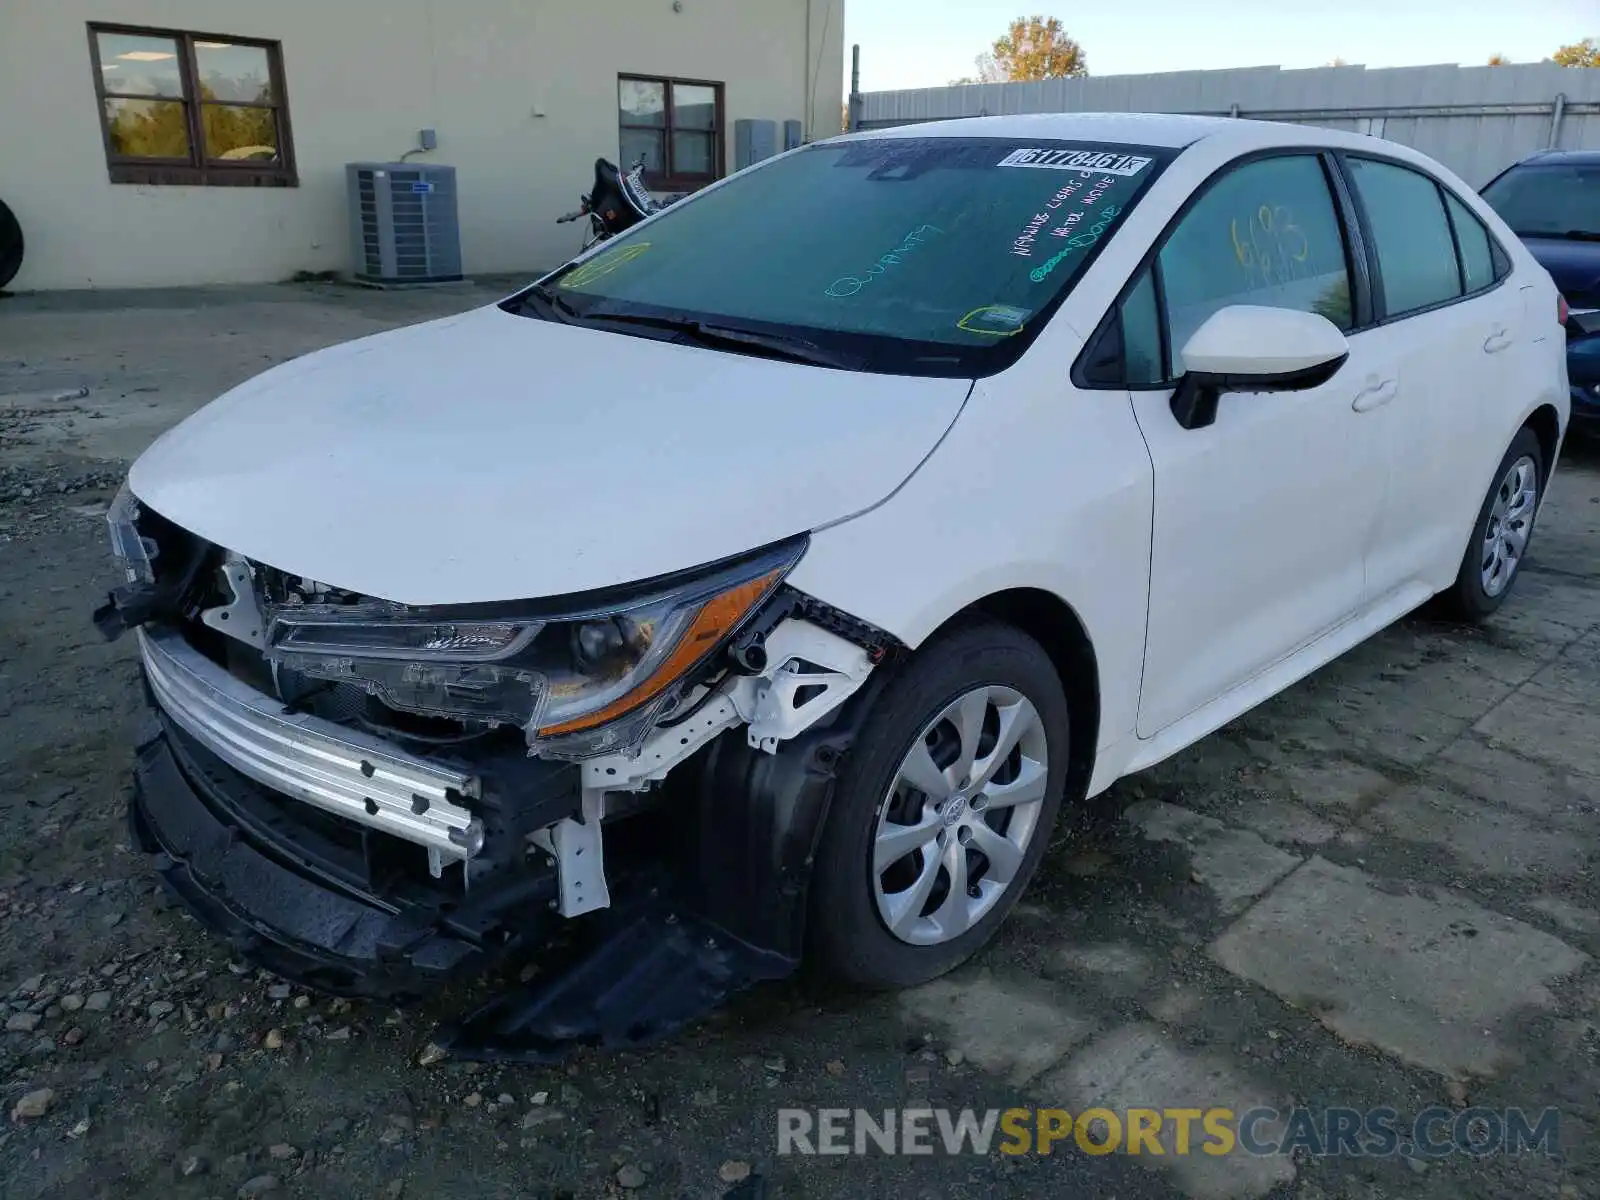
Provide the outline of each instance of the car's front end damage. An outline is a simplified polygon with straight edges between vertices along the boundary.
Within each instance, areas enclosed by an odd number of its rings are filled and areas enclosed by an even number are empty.
[[[127,578],[95,616],[106,636],[136,635],[152,718],[138,745],[131,828],[174,892],[245,955],[283,976],[328,992],[408,1003],[447,983],[527,959],[532,979],[439,1035],[460,1054],[542,1059],[577,1043],[631,1045],[671,1031],[747,983],[789,973],[801,958],[808,872],[837,764],[867,701],[874,669],[898,648],[891,637],[790,588],[783,579],[807,546],[803,535],[684,574],[553,599],[458,606],[403,605],[354,594],[253,561],[177,525],[124,491],[110,513],[113,545]]]

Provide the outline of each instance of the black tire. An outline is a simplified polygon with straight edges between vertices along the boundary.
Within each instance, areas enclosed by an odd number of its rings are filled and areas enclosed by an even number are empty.
[[[991,938],[1027,885],[1047,847],[1068,776],[1070,747],[1068,701],[1052,662],[1037,642],[1009,625],[986,621],[958,628],[926,644],[884,688],[842,765],[812,875],[808,927],[808,965],[825,975],[856,986],[887,989],[915,985],[945,973],[967,959]],[[917,947],[891,934],[878,911],[870,868],[873,837],[901,762],[923,730],[954,699],[980,685],[1009,686],[1027,697],[1038,712],[1048,754],[1045,795],[1037,823],[1016,875],[990,911],[964,933],[944,943]]]
[[[1518,432],[1496,470],[1480,509],[1455,582],[1439,599],[1444,613],[1459,620],[1478,622],[1486,619],[1502,606],[1513,589],[1532,542],[1532,524],[1536,522],[1537,506],[1530,520],[1529,539],[1513,568],[1509,579],[1497,594],[1489,595],[1482,578],[1483,548],[1496,498],[1514,463],[1525,456],[1532,458],[1539,489],[1539,500],[1543,498],[1546,474],[1541,445],[1532,429],[1525,427]]]
[[[23,260],[24,242],[20,225],[10,209],[0,200],[0,289],[4,288],[19,272]]]

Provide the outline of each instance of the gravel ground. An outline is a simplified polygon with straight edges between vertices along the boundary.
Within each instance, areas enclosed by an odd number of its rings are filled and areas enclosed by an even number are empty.
[[[398,294],[305,286],[0,300],[0,951],[0,1195],[112,1198],[710,1196],[962,1197],[1013,1194],[1332,1200],[1600,1196],[1594,1137],[1600,1081],[1600,897],[1593,874],[1600,829],[1600,455],[1573,453],[1558,476],[1528,568],[1509,610],[1483,631],[1409,619],[1177,758],[1119,786],[1057,839],[1029,896],[992,948],[947,980],[902,996],[845,996],[802,983],[759,989],[679,1039],[642,1055],[579,1055],[561,1068],[508,1068],[429,1060],[427,1030],[461,995],[430,1012],[397,1012],[306,995],[244,965],[162,897],[144,860],[130,851],[123,818],[138,690],[130,645],[101,643],[87,616],[112,577],[100,515],[128,460],[163,428],[236,380],[314,347],[494,298],[493,288]],[[777,1157],[778,1107],[1006,1106],[1018,1103],[1247,1105],[1252,1098],[1312,1105],[1560,1108],[1562,1155],[1509,1159],[1164,1159],[1083,1156]]]

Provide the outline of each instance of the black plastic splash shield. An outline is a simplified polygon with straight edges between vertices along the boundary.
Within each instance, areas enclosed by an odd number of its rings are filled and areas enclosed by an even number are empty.
[[[627,913],[607,914],[609,926],[573,961],[560,967],[547,981],[535,980],[523,989],[490,1002],[462,1020],[439,1028],[433,1040],[461,1058],[539,1064],[559,1061],[581,1046],[610,1051],[636,1049],[664,1039],[725,1003],[734,994],[759,982],[784,978],[796,970],[798,959],[747,945],[661,896],[641,903]]]
[[[757,983],[785,978],[796,970],[803,955],[810,873],[840,763],[883,683],[881,672],[821,726],[800,734],[775,755],[752,749],[743,737],[718,739],[696,766],[688,793],[677,797],[689,818],[677,854],[656,861],[612,891],[619,906],[596,914],[570,956],[558,956],[534,980],[435,1032],[435,1042],[460,1058],[536,1063],[555,1062],[580,1046],[624,1051],[657,1042],[715,1010],[736,993]]]

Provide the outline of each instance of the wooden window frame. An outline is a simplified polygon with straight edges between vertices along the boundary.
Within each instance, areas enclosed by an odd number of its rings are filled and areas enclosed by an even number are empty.
[[[620,134],[627,130],[662,134],[666,169],[662,172],[645,171],[645,184],[653,190],[690,190],[705,186],[723,177],[725,173],[725,86],[724,82],[627,72],[618,74],[619,95],[622,82],[658,83],[665,87],[665,125],[631,124],[622,120],[619,105],[619,166],[625,173],[632,164],[620,161]],[[713,89],[715,97],[715,116],[713,128],[708,131],[697,127],[686,128],[684,132],[711,133],[713,140],[713,168],[710,174],[684,173],[675,170],[673,143],[675,103],[673,85],[704,87]]]
[[[90,22],[87,31],[97,108],[110,181],[115,184],[195,186],[298,187],[281,43],[273,40],[152,27]],[[196,42],[214,42],[259,48],[266,52],[273,103],[226,102],[229,106],[269,109],[274,113],[280,162],[270,165],[207,159],[195,47]],[[167,38],[178,45],[178,69],[183,95],[175,98],[127,96],[106,91],[98,37],[101,33]],[[119,98],[180,102],[184,107],[190,151],[188,159],[129,156],[116,154],[106,116],[106,99]]]

